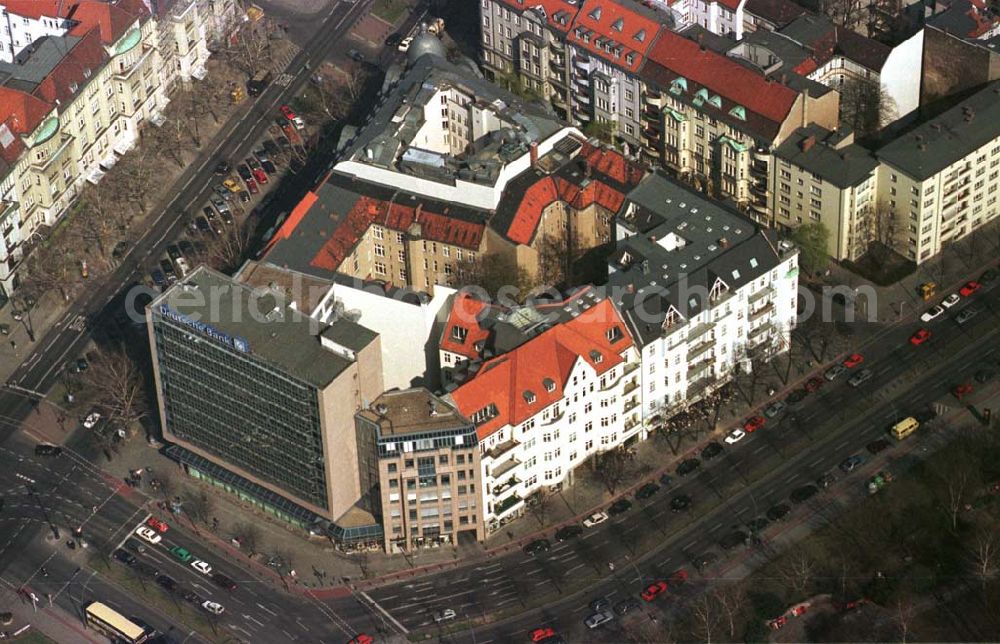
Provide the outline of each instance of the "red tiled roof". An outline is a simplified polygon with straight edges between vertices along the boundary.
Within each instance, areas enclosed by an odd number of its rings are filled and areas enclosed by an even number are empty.
[[[510,352],[485,363],[474,378],[457,388],[451,395],[459,411],[467,417],[492,404],[496,406],[498,414],[477,427],[478,439],[483,440],[504,426],[521,423],[562,398],[565,384],[578,361],[583,360],[600,375],[622,362],[621,352],[633,345],[621,318],[610,300],[602,300],[570,321],[555,326]],[[624,336],[612,344],[608,339],[608,331],[617,326]],[[554,388],[550,393],[543,384],[545,379],[553,380]],[[602,355],[601,362],[595,362],[590,354],[594,350]],[[524,394],[529,390],[536,398],[529,404]]]
[[[313,191],[308,191],[300,201],[293,209],[277,231],[276,231],[264,250],[265,254],[280,240],[288,239],[307,213],[317,201],[318,197]]]
[[[806,76],[816,70],[818,67],[816,60],[812,58],[806,58],[791,70],[799,75]]]
[[[734,12],[738,10],[740,3],[741,5],[742,0],[718,0],[719,4]]]
[[[644,170],[635,164],[630,162],[620,153],[615,150],[594,146],[585,141],[579,153],[580,157],[586,159],[593,169],[627,187],[633,187],[639,183],[645,174]]]
[[[585,0],[567,37],[570,42],[583,49],[629,71],[637,71],[661,28],[658,22],[636,11],[610,0]],[[623,48],[618,57],[597,44],[600,39],[613,41],[612,46],[616,43]],[[581,28],[590,31],[589,40],[585,41],[577,32]],[[626,62],[629,53],[635,54],[631,63]],[[636,37],[641,35],[641,40]]]
[[[478,299],[472,294],[464,290],[455,295],[447,322],[446,322],[439,347],[443,350],[462,355],[471,360],[479,357],[480,353],[474,346],[479,342],[485,341],[489,335],[489,331],[480,327],[478,316],[491,305]],[[453,334],[452,329],[457,326],[463,328],[467,331],[464,340],[458,340]]]
[[[528,9],[538,8],[544,13],[549,27],[564,33],[569,31],[579,7],[562,0],[499,0],[499,2],[520,13]],[[565,21],[556,20],[557,15],[561,16],[565,13]]]
[[[9,164],[14,164],[25,147],[20,135],[32,133],[41,123],[47,114],[51,112],[52,106],[44,101],[29,94],[8,87],[0,86],[0,115],[4,115],[3,122],[10,130],[14,137],[14,141],[7,147],[0,146],[0,157]]]
[[[141,0],[120,0],[113,4],[99,0],[82,0],[75,3],[71,10],[66,15],[79,23],[69,32],[73,35],[83,35],[95,27],[99,27],[101,40],[106,44],[112,44],[118,41],[135,22],[139,18],[149,15],[149,11]]]
[[[67,105],[74,99],[77,92],[70,89],[75,83],[77,91],[89,82],[90,75],[98,71],[108,61],[108,55],[100,41],[98,31],[94,29],[85,34],[59,62],[33,91],[35,96],[49,102]]]
[[[530,244],[545,208],[560,199],[560,194],[555,181],[551,176],[546,175],[529,187],[525,193],[514,217],[506,233],[508,238],[519,244]]]
[[[798,97],[797,92],[779,83],[771,82],[760,74],[723,55],[707,49],[702,49],[698,43],[665,29],[647,56],[650,60],[679,75],[739,105],[776,123],[782,123]],[[689,92],[695,91],[689,87]]]
[[[66,16],[66,10],[73,4],[70,2],[62,2],[59,0],[7,0],[3,3],[8,13],[37,20],[42,17],[56,17],[59,13],[60,6],[63,8],[62,15]]]
[[[425,239],[459,246],[478,251],[484,230],[484,225],[455,219],[443,214],[434,213],[423,210],[422,206],[410,207],[362,195],[353,205],[345,218],[310,262],[313,267],[336,271],[371,225],[378,224],[397,231],[406,232],[415,223],[421,224],[421,235]]]

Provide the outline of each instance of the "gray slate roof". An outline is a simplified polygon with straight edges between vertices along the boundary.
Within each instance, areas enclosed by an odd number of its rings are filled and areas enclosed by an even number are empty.
[[[326,327],[290,308],[269,289],[255,290],[202,265],[150,304],[157,312],[162,304],[183,316],[208,324],[218,332],[246,341],[250,354],[279,370],[318,388],[324,388],[352,364],[349,360],[322,347],[318,332],[335,334],[334,342],[358,352],[376,339],[377,334],[355,323],[341,319]]]
[[[896,138],[876,151],[877,157],[914,178],[922,181],[932,176],[958,160],[1000,136],[1000,81],[993,81],[978,92],[939,115],[925,122]]]
[[[858,185],[867,179],[878,163],[871,151],[855,143],[834,149],[835,141],[841,133],[831,132],[820,126],[813,124],[795,131],[773,152],[776,156],[821,177],[826,181],[842,189]],[[815,138],[815,144],[807,151],[803,150],[802,143],[811,136]]]

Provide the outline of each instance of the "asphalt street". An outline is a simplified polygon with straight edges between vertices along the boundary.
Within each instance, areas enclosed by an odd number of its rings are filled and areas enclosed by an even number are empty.
[[[433,614],[451,607],[463,622],[504,613],[517,616],[492,626],[453,634],[450,641],[526,641],[532,628],[551,626],[570,640],[616,641],[624,636],[617,623],[588,634],[582,622],[591,612],[587,605],[594,596],[635,597],[645,585],[682,569],[703,581],[725,573],[735,557],[746,555],[742,546],[725,552],[718,542],[782,502],[794,508],[787,522],[799,519],[808,511],[789,500],[790,493],[832,471],[845,478],[836,466],[853,453],[868,459],[848,480],[858,487],[901,448],[893,448],[874,458],[864,448],[872,440],[887,436],[887,428],[897,419],[927,408],[928,401],[944,396],[957,383],[969,380],[980,364],[997,364],[998,290],[995,284],[926,326],[934,335],[924,346],[911,346],[907,340],[918,324],[887,328],[864,348],[865,364],[876,375],[858,390],[848,386],[845,375],[823,387],[757,431],[705,464],[696,475],[674,476],[674,481],[647,501],[634,500],[633,509],[587,531],[578,539],[555,544],[549,552],[530,557],[518,550],[484,563],[459,568],[368,592],[373,600],[409,629],[434,629]],[[689,495],[693,504],[687,512],[673,513],[669,503],[679,495]],[[968,305],[981,312],[962,326],[953,317]],[[707,557],[718,557],[698,575],[695,567]],[[652,606],[653,615],[677,605],[673,602]],[[773,525],[761,534],[766,543],[768,531],[782,529]]]
[[[33,398],[42,398],[61,377],[64,365],[81,354],[97,330],[105,308],[128,285],[142,280],[149,260],[160,256],[166,246],[179,236],[192,214],[208,199],[215,181],[212,171],[218,160],[244,158],[272,122],[278,106],[303,87],[312,69],[342,45],[345,33],[357,17],[367,9],[369,2],[338,2],[289,66],[289,83],[275,83],[246,104],[246,112],[225,126],[206,146],[200,162],[191,165],[178,180],[177,196],[150,222],[148,229],[106,281],[85,292],[62,318],[37,342],[31,353],[8,380],[0,395],[0,486],[6,505],[0,516],[0,574],[4,582],[17,587],[25,585],[51,595],[53,601],[75,613],[79,601],[106,600],[164,632],[187,634],[188,613],[168,613],[114,584],[114,573],[106,580],[79,569],[88,553],[65,546],[70,531],[81,525],[93,549],[107,553],[146,516],[136,500],[118,494],[119,482],[105,480],[98,470],[70,448],[58,460],[35,457],[32,451],[35,441],[17,429],[30,422]],[[354,635],[354,628],[376,630],[366,609],[350,604],[351,624],[336,615],[331,608],[268,588],[247,569],[232,561],[218,564],[240,587],[222,601],[221,589],[204,586],[205,596],[233,606],[218,621],[242,638],[267,641],[343,641]],[[172,530],[167,543],[181,543],[195,553],[206,549],[199,539],[180,530]],[[53,540],[48,520],[60,530],[60,541]],[[153,549],[145,556],[160,561],[163,554]],[[179,580],[195,571],[175,570]],[[81,316],[88,321],[85,325],[73,324]],[[50,576],[39,574],[43,564]]]

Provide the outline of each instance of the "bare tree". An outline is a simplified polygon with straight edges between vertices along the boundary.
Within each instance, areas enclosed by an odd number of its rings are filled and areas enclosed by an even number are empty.
[[[881,85],[878,78],[869,79],[852,76],[848,77],[840,88],[840,122],[850,126],[859,138],[868,137],[878,132],[882,127],[896,119],[897,113],[895,102],[891,96]],[[839,0],[845,4],[853,4],[858,0]]]
[[[188,493],[185,497],[184,504],[187,509],[188,514],[200,522],[207,524],[209,523],[214,512],[215,502],[214,498],[208,494],[205,490],[199,487],[196,491]]]
[[[69,301],[72,287],[76,284],[79,273],[80,260],[77,253],[70,253],[60,247],[55,239],[50,239],[47,245],[38,246],[30,253],[24,262],[21,272],[21,296],[36,301],[47,292],[53,289],[58,290],[65,301]]]
[[[269,17],[259,21],[246,21],[239,30],[226,41],[227,45],[223,53],[233,64],[249,76],[262,69],[269,69],[273,64],[269,34],[274,29]]]
[[[884,262],[890,257],[900,237],[900,230],[899,221],[892,209],[886,201],[880,200],[865,213],[863,223],[863,235],[869,250],[877,261]]]
[[[785,565],[781,567],[780,572],[781,576],[795,592],[797,597],[802,598],[809,587],[812,581],[815,564],[811,556],[800,548],[793,553],[788,557]]]
[[[80,242],[88,255],[95,254],[107,261],[109,249],[117,239],[121,238],[128,223],[119,198],[113,191],[110,183],[103,183],[96,185],[87,183],[79,195],[79,206],[70,223],[70,237]]]
[[[246,259],[250,246],[250,235],[246,228],[235,222],[222,230],[222,234],[215,236],[209,241],[206,251],[206,259],[208,264],[217,270],[226,273],[230,273],[236,270]]]
[[[988,582],[995,574],[997,567],[998,554],[1000,554],[1000,546],[995,532],[989,529],[980,529],[977,533],[971,551],[974,570],[981,583],[984,597],[986,593],[986,587]]]
[[[737,626],[746,606],[747,596],[745,587],[741,584],[731,584],[717,588],[713,594],[715,600],[725,617],[728,627],[729,637],[731,641],[735,641]]]
[[[619,485],[625,478],[627,471],[628,454],[626,449],[619,447],[594,455],[594,468],[597,476],[611,495],[614,495]]]
[[[100,403],[107,413],[109,424],[119,424],[131,433],[131,427],[147,414],[146,401],[142,376],[133,359],[120,347],[102,348],[93,360],[86,374],[86,382],[97,391],[100,398]]]
[[[535,518],[541,526],[545,526],[551,508],[554,495],[551,489],[543,487],[531,494],[526,500],[527,509]]]
[[[249,557],[255,556],[259,551],[261,544],[261,533],[259,529],[255,524],[248,522],[243,522],[236,525],[233,530],[234,537],[240,544],[241,548],[245,548]]]
[[[893,620],[896,624],[899,632],[899,640],[901,644],[906,644],[910,631],[911,624],[915,616],[916,610],[911,600],[901,598],[897,600],[893,616]]]
[[[697,636],[707,644],[712,644],[713,639],[719,619],[717,603],[711,594],[703,593],[693,603],[691,607],[691,613],[694,619],[694,630]]]
[[[116,183],[121,190],[121,197],[127,202],[137,207],[139,211],[145,211],[150,193],[150,186],[155,184],[152,180],[153,174],[156,170],[156,164],[150,151],[144,145],[139,145],[136,149],[125,155],[119,163],[115,175],[117,179]]]

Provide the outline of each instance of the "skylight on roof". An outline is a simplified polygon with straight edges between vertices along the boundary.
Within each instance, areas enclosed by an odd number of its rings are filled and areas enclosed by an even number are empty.
[[[758,266],[758,262],[756,258],[751,258],[749,262],[752,269],[753,268],[757,268]]]
[[[733,269],[732,274],[733,278],[737,281],[740,277],[740,273],[738,269]]]
[[[622,32],[624,25],[623,18],[619,17],[611,26],[615,31]]]

